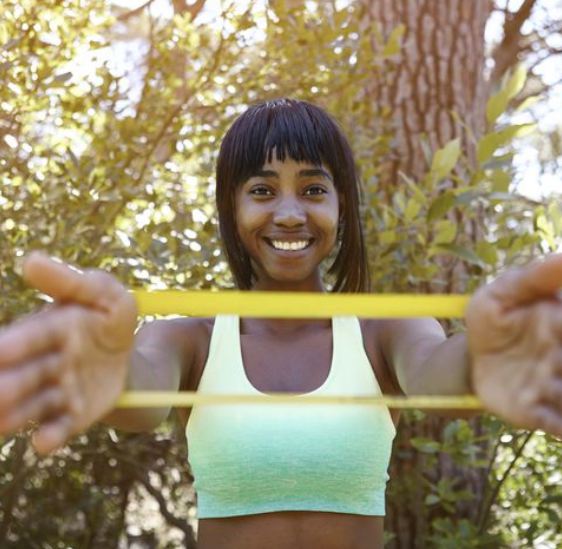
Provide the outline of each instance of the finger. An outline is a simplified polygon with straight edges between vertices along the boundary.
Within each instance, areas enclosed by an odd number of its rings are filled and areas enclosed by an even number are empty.
[[[107,310],[111,308],[115,300],[119,298],[125,290],[121,284],[110,274],[100,270],[91,270],[83,272],[76,268],[50,257],[42,252],[33,251],[25,259],[23,265],[23,276],[27,283],[57,300],[64,302],[72,301],[81,304],[103,310]]]
[[[59,353],[51,353],[47,355],[28,362],[19,368],[18,366],[4,371],[0,370],[0,411],[10,409],[48,382],[53,380],[60,370],[60,366],[61,358]]]
[[[37,355],[57,351],[63,344],[70,328],[68,311],[58,309],[39,313],[29,317],[24,321],[14,324],[0,331],[0,368],[17,365],[24,362]]]
[[[539,299],[556,298],[559,291],[562,286],[562,254],[551,254],[541,261],[534,262],[522,268],[510,270],[500,277],[492,284],[495,295],[509,305],[522,305]]]
[[[29,421],[41,421],[42,419],[62,410],[65,405],[66,398],[64,393],[60,387],[56,386],[49,386],[42,391],[25,402],[9,413],[0,417],[0,433],[5,434],[12,433],[24,427]]]
[[[42,455],[46,455],[54,450],[63,446],[71,434],[71,430],[72,422],[71,417],[67,414],[62,414],[41,425],[32,435],[32,443],[37,452]]]

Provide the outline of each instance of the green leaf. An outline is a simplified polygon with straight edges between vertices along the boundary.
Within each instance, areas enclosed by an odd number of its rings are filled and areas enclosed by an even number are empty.
[[[548,216],[553,224],[554,230],[557,235],[561,236],[562,230],[562,211],[560,205],[557,201],[552,201],[548,206],[547,210]]]
[[[515,110],[516,112],[520,112],[525,110],[543,99],[544,99],[544,97],[540,95],[534,95],[528,97],[517,106]]]
[[[497,93],[491,96],[486,105],[486,117],[489,124],[492,125],[500,115],[506,111],[510,101],[512,99],[520,92],[524,85],[526,80],[527,72],[524,66],[520,64],[516,68],[505,84]]]
[[[415,181],[402,172],[400,170],[399,175],[405,182],[408,187],[413,193],[415,195],[415,199],[420,203],[424,205],[428,202],[428,194],[424,193],[420,186],[415,183]]]
[[[490,265],[494,265],[498,262],[498,257],[496,247],[490,243],[486,241],[481,241],[476,244],[475,250],[478,257],[485,263]]]
[[[486,174],[488,179],[492,184],[492,192],[497,193],[507,193],[512,180],[510,173],[504,170],[498,169],[491,170]]]
[[[451,242],[455,239],[457,231],[457,225],[450,220],[446,219],[445,220],[441,220],[436,223],[435,234],[433,240],[434,244],[446,244]]]
[[[440,443],[432,439],[427,438],[423,437],[415,437],[410,440],[413,447],[421,452],[426,453],[436,453],[440,451],[441,447]]]
[[[393,243],[397,240],[397,236],[395,231],[389,230],[385,230],[387,231],[382,231],[377,235],[378,237],[379,242],[384,245],[388,245]]]
[[[527,76],[527,70],[523,64],[519,64],[514,70],[505,87],[505,92],[507,96],[508,100],[513,98],[523,89]]]
[[[446,426],[443,431],[443,435],[445,440],[449,442],[454,438],[459,430],[459,425],[460,425],[458,420],[454,420],[456,421],[450,421]]]
[[[6,25],[1,23],[0,24],[0,45],[4,44],[8,41],[9,37],[9,32]]]
[[[422,205],[419,201],[414,198],[410,198],[407,202],[406,207],[404,213],[404,222],[408,223],[414,220],[420,212]]]
[[[462,192],[455,197],[455,205],[463,205],[465,206],[470,204],[477,199],[483,196],[484,193],[482,191],[471,189],[466,191]]]
[[[442,244],[434,246],[430,249],[430,254],[433,255],[444,253],[456,256],[465,261],[469,263],[477,265],[482,267],[482,262],[473,250],[463,247],[459,245],[451,244]]]
[[[403,24],[398,24],[392,31],[390,35],[388,40],[385,45],[382,54],[383,56],[387,57],[399,54],[401,50],[401,40],[406,30],[406,26]]]
[[[441,501],[439,496],[435,494],[429,494],[425,497],[424,501],[426,505],[433,505],[438,503]]]
[[[487,133],[478,141],[477,148],[477,157],[478,161],[481,165],[493,156],[494,152],[499,148],[506,145],[516,137],[521,137],[530,133],[536,128],[536,124],[529,123],[531,124],[520,124],[508,126],[498,131]]]
[[[430,172],[439,180],[447,176],[452,170],[458,161],[460,154],[460,139],[457,138],[450,141],[442,148],[436,151],[433,157]]]
[[[442,217],[454,206],[455,202],[455,198],[454,194],[450,191],[445,191],[436,198],[431,204],[427,216],[428,222]]]
[[[554,224],[550,221],[544,213],[538,213],[536,216],[535,223],[536,229],[539,231],[551,250],[554,250],[556,247]]]

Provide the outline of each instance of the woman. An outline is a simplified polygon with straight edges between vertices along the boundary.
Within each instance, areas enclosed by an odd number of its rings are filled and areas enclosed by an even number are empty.
[[[0,434],[13,432],[32,420],[39,424],[33,443],[44,454],[62,445],[68,438],[100,420],[128,430],[151,430],[166,417],[170,409],[112,410],[122,390],[198,390],[211,393],[267,393],[280,391],[321,394],[478,394],[488,410],[520,427],[537,428],[562,436],[562,307],[556,293],[562,281],[562,255],[510,272],[476,292],[467,311],[467,334],[448,339],[434,319],[359,319],[351,318],[281,320],[233,317],[164,319],[147,324],[134,336],[137,313],[133,299],[111,275],[97,270],[82,273],[35,252],[24,263],[24,276],[31,285],[55,298],[57,305],[6,327],[0,335]],[[383,407],[222,406],[198,406],[184,417],[198,500],[200,548],[382,548],[386,474],[396,419]],[[253,106],[235,122],[222,143],[217,166],[217,200],[222,240],[237,285],[244,290],[326,292],[321,271],[326,260],[336,255],[329,269],[334,291],[367,292],[369,283],[359,215],[357,183],[350,146],[334,121],[322,109],[301,101],[280,100]]]

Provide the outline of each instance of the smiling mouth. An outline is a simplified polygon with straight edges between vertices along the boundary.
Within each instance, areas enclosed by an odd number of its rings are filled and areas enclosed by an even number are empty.
[[[304,250],[308,248],[313,243],[313,239],[309,239],[295,240],[290,241],[274,239],[265,238],[264,240],[268,243],[269,246],[278,251],[285,251],[296,252]]]

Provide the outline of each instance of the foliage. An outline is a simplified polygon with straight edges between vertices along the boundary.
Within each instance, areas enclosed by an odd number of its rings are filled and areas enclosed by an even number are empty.
[[[390,202],[377,189],[378,160],[393,147],[387,114],[361,98],[366,82],[378,74],[400,47],[400,28],[386,41],[361,29],[361,13],[351,5],[335,11],[329,3],[312,2],[288,12],[285,1],[271,1],[267,10],[226,6],[213,25],[199,23],[188,15],[177,14],[171,21],[140,18],[135,24],[148,45],[140,98],[134,105],[127,94],[129,81],[103,59],[118,28],[105,0],[4,0],[0,6],[0,277],[3,297],[0,319],[2,325],[43,302],[24,286],[17,274],[16,258],[37,247],[80,266],[106,268],[131,287],[216,288],[232,285],[220,251],[213,200],[213,166],[221,136],[238,111],[255,100],[287,95],[312,100],[332,111],[350,137],[364,184],[364,217],[376,291],[452,291],[450,273],[462,265],[462,277],[455,278],[455,291],[470,291],[502,266],[518,263],[557,246],[562,227],[560,201],[534,203],[513,192],[511,143],[530,127],[510,124],[505,112],[525,77],[519,68],[489,100],[487,134],[474,138],[479,164],[469,162],[465,144],[456,139],[427,154],[427,173],[419,181],[403,173]],[[133,536],[150,548],[187,545],[192,536],[187,512],[193,509],[184,445],[174,445],[168,430],[152,435],[126,435],[99,428],[79,437],[55,457],[39,460],[33,456],[23,435],[3,442],[0,458],[0,530],[3,547],[109,547],[132,542]],[[427,516],[426,542],[437,547],[491,547],[534,543],[539,537],[552,544],[561,543],[558,527],[560,444],[536,433],[525,446],[535,454],[517,453],[521,439],[490,418],[482,431],[462,419],[448,424],[439,440],[418,438],[396,448],[399,458],[421,465],[390,489],[390,498],[418,498]],[[472,493],[459,490],[455,479],[428,478],[426,472],[446,454],[457,466],[487,469],[491,478],[485,501],[475,502]],[[138,508],[153,502],[173,535],[138,519]],[[468,506],[478,507],[479,523],[456,519],[454,515]],[[406,427],[421,420],[420,413],[405,417]],[[93,69],[86,72],[74,61],[78,56]],[[484,451],[489,440],[497,441],[493,454]],[[466,224],[478,225],[474,231],[464,231]]]
[[[94,429],[88,434],[77,437],[64,449],[49,457],[39,460],[32,451],[24,435],[13,438],[2,446],[0,457],[1,470],[0,491],[2,499],[0,534],[3,548],[24,547],[28,548],[45,547],[55,548],[116,547],[124,542],[154,542],[158,534],[161,540],[170,540],[167,544],[161,543],[160,547],[189,547],[193,536],[188,518],[194,511],[193,493],[189,486],[190,477],[184,449],[173,442],[168,435],[119,434],[112,430]],[[159,524],[153,517],[159,512],[163,515]],[[147,506],[152,513],[152,518],[145,518]]]

